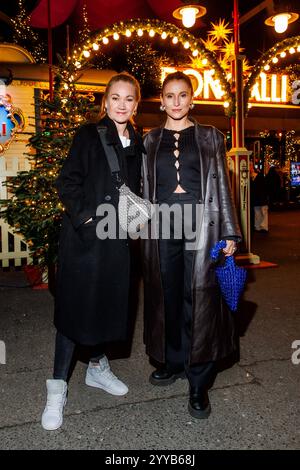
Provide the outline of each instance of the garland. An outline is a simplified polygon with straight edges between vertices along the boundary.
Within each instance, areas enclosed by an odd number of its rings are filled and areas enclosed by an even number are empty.
[[[277,43],[271,48],[263,54],[253,67],[251,74],[250,74],[244,90],[245,109],[247,109],[247,104],[251,95],[251,91],[255,83],[257,78],[262,71],[263,70],[269,70],[270,66],[270,63],[276,64],[282,58],[286,57],[287,51],[291,54],[300,53],[300,36],[297,36],[289,38]]]
[[[217,56],[211,51],[206,48],[201,39],[197,39],[190,33],[177,27],[173,24],[154,19],[149,20],[130,20],[125,22],[121,21],[110,26],[95,34],[75,50],[73,52],[72,60],[77,68],[80,68],[91,60],[91,56],[99,50],[104,48],[109,42],[111,38],[115,41],[118,41],[122,35],[128,38],[136,39],[142,37],[147,32],[147,38],[153,38],[157,35],[160,35],[162,40],[171,39],[171,43],[175,45],[179,43],[187,50],[191,50],[193,58],[199,56],[206,59],[210,65],[214,68],[216,73],[225,92],[226,101],[233,102],[233,96],[230,88],[230,84],[227,80],[225,71],[219,64]]]

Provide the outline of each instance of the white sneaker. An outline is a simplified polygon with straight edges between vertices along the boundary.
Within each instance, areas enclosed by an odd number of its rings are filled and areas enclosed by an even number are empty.
[[[63,420],[63,410],[67,400],[66,396],[67,394],[67,384],[64,380],[54,379],[48,379],[46,383],[47,387],[47,401],[46,406],[43,413],[41,422],[42,426],[45,430],[55,430],[62,426]]]
[[[100,388],[113,395],[120,396],[125,395],[128,391],[128,387],[114,375],[110,368],[108,360],[106,356],[105,356],[99,360],[99,365],[93,365],[90,361],[86,374],[85,383],[89,386]]]

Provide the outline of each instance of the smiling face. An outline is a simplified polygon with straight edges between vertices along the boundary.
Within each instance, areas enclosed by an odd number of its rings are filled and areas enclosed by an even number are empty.
[[[136,91],[134,85],[128,82],[120,80],[112,84],[110,88],[105,101],[105,105],[107,110],[107,115],[117,124],[123,124],[127,122],[133,115],[137,108],[138,103],[136,95]]]
[[[165,107],[165,111],[168,117],[175,120],[180,120],[187,116],[193,98],[191,90],[188,84],[183,80],[179,80],[175,79],[169,81],[164,87],[162,91],[161,100],[162,105]]]

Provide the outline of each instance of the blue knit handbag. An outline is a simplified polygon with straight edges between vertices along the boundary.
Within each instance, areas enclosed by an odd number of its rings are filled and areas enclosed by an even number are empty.
[[[236,265],[234,256],[227,256],[223,265],[217,265],[215,268],[216,276],[220,287],[221,293],[230,310],[234,312],[237,310],[240,298],[245,286],[246,280],[246,269]],[[210,252],[211,259],[214,261],[218,260],[221,251],[226,245],[226,240],[222,240],[217,242]]]

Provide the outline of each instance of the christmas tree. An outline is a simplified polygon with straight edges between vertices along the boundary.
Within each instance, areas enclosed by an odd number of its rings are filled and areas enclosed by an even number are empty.
[[[14,33],[13,38],[14,42],[22,46],[26,49],[30,50],[32,55],[36,62],[46,62],[46,55],[44,43],[36,32],[34,32],[28,23],[28,14],[25,9],[23,0],[19,0],[19,12],[16,17],[12,21],[14,28]]]
[[[52,266],[56,261],[59,232],[63,208],[59,200],[54,184],[69,150],[73,136],[76,130],[84,121],[91,120],[92,113],[96,111],[93,96],[81,95],[77,92],[75,84],[76,80],[75,71],[72,65],[68,65],[57,73],[54,83],[54,97],[51,102],[48,97],[41,96],[39,101],[40,117],[36,124],[36,131],[29,140],[28,146],[31,150],[26,154],[31,166],[31,170],[20,172],[5,183],[12,199],[0,201],[2,208],[1,216],[13,227],[15,232],[21,234],[29,247],[34,263],[43,266]]]
[[[124,69],[130,73],[139,81],[143,97],[146,98],[157,95],[159,92],[161,85],[160,81],[162,60],[154,49],[148,44],[144,44],[139,41],[132,41],[131,43],[126,45],[126,51],[125,55],[126,59],[126,64]]]

